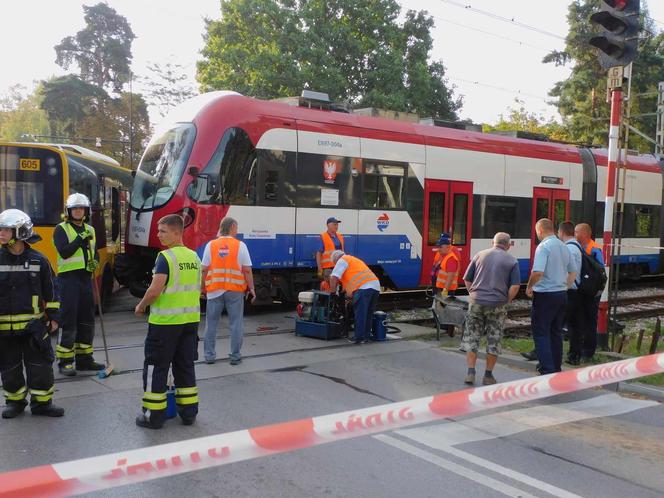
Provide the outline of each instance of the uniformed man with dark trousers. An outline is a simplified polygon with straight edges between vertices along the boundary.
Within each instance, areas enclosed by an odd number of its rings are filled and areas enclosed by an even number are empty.
[[[53,273],[48,259],[29,245],[42,239],[33,232],[33,222],[26,213],[16,209],[9,209],[0,213],[0,371],[7,406],[2,411],[2,419],[12,419],[22,414],[27,405],[26,395],[30,394],[31,414],[54,417],[62,417],[65,410],[52,404],[54,389],[54,378],[52,365],[54,357],[49,333],[57,332],[59,303]]]
[[[165,249],[157,255],[152,282],[141,301],[135,308],[135,315],[142,316],[150,305],[148,332],[145,343],[145,356],[143,374],[144,394],[142,404],[142,412],[136,419],[136,425],[159,430],[165,422],[167,403],[167,376],[171,366],[175,383],[177,410],[184,426],[193,424],[198,412],[198,390],[196,383],[194,362],[197,358],[198,328],[200,316],[201,263],[196,253],[183,245],[182,238],[184,223],[182,217],[174,214],[161,218],[158,223],[158,238]]]
[[[95,363],[93,355],[94,319],[94,299],[92,279],[98,264],[96,248],[96,237],[94,228],[85,222],[90,219],[90,201],[84,194],[74,193],[67,198],[65,220],[57,226],[54,232],[53,239],[57,254],[58,286],[60,290],[61,306],[61,331],[59,343],[56,348],[56,355],[58,359],[60,373],[66,376],[76,376],[77,370],[86,371],[97,371],[105,368],[103,364]]]

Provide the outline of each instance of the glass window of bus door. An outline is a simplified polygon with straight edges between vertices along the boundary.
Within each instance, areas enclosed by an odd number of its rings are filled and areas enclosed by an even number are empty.
[[[175,192],[187,165],[196,134],[195,126],[190,123],[183,123],[172,126],[152,139],[142,157],[135,176],[131,204],[132,208],[139,210],[155,209],[162,206],[168,202]]]
[[[440,237],[440,234],[445,231],[444,228],[445,193],[441,192],[430,192],[429,197],[428,218],[429,222],[428,229],[428,246],[435,246]]]
[[[452,245],[462,246],[467,244],[468,209],[468,194],[454,194],[453,199],[452,226],[453,238]]]
[[[11,208],[20,209],[29,215],[35,225],[57,225],[61,220],[61,208],[63,204],[63,185],[62,172],[63,166],[60,154],[53,150],[27,146],[23,147],[5,146],[0,146],[0,211]]]

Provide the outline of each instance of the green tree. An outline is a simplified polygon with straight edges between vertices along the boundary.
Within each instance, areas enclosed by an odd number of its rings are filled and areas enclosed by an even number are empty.
[[[55,46],[56,56],[56,63],[65,69],[69,68],[72,63],[76,63],[80,71],[80,76],[83,81],[93,84],[100,88],[110,88],[118,93],[130,78],[131,46],[135,36],[126,18],[118,14],[115,10],[104,3],[99,3],[93,6],[83,6],[85,27],[73,36],[68,36]]]
[[[151,74],[147,77],[141,77],[140,79],[145,88],[145,97],[149,104],[157,108],[162,117],[166,115],[170,109],[183,101],[198,94],[188,81],[188,77],[184,72],[182,65],[167,63],[164,66],[157,63],[147,63],[147,69]]]
[[[26,87],[12,86],[8,96],[0,99],[0,139],[11,141],[32,141],[34,135],[45,135],[49,134],[49,123],[45,112],[39,107],[42,99],[41,93],[41,89],[37,88],[32,94],[25,96],[21,93]]]
[[[434,21],[424,12],[407,11],[403,24],[398,23],[400,8],[396,0],[221,0],[221,21],[207,21],[203,59],[199,61],[197,78],[203,91],[227,89],[260,98],[272,98],[297,95],[305,88],[326,92],[335,101],[347,101],[356,106],[376,106],[454,120],[462,102],[461,97],[455,97],[445,78],[445,70],[441,61],[431,61],[429,57],[432,46],[430,31]]]
[[[598,9],[599,4],[598,0],[575,0],[569,5],[567,17],[569,28],[564,51],[553,51],[543,58],[543,62],[559,65],[572,65],[572,71],[570,77],[555,84],[549,93],[553,97],[558,98],[555,102],[571,139],[575,141],[600,145],[607,145],[610,107],[606,102],[606,87],[607,73],[598,63],[597,50],[588,44],[588,40],[593,34],[595,29],[589,19],[590,15]],[[633,94],[655,91],[664,71],[664,47],[662,35],[652,36],[655,31],[652,21],[649,21],[647,6],[642,2],[644,28],[638,56],[634,63],[632,86]],[[634,98],[632,100],[632,113],[653,112],[655,104]],[[629,147],[647,151],[652,147],[642,139],[631,134]],[[647,119],[636,125],[646,133],[654,137],[655,131],[654,119]]]
[[[543,116],[528,112],[524,105],[524,102],[516,99],[516,103],[520,106],[517,108],[509,107],[507,117],[501,114],[498,122],[493,125],[483,124],[483,132],[500,131],[522,131],[544,135],[555,141],[569,141],[571,140],[564,126],[552,119],[546,120]]]

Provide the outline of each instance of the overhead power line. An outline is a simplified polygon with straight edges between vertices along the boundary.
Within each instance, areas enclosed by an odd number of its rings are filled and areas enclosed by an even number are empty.
[[[455,6],[467,10],[498,20],[526,29],[557,39],[565,41],[565,37],[562,37],[557,34],[545,30],[516,20],[512,18],[505,17],[485,10],[474,8],[469,4],[465,4],[451,0],[440,0],[441,2]]]
[[[477,80],[473,80],[462,78],[447,76],[448,79],[458,81],[475,85],[485,87],[504,92],[519,96],[534,98],[548,103],[550,99],[546,97],[522,91],[519,89],[513,89],[499,86],[483,82]]]

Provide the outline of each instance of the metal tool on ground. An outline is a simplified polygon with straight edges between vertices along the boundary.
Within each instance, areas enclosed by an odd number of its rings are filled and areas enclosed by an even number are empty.
[[[101,379],[107,378],[113,372],[114,368],[113,364],[110,362],[106,336],[104,324],[101,297],[95,277],[93,273],[92,278],[92,285],[95,299],[97,304],[103,343],[105,358],[106,368],[98,372],[97,376]]]
[[[467,296],[462,296],[443,298],[439,295],[434,295],[431,309],[437,329],[437,340],[440,340],[441,327],[445,329],[450,337],[454,337],[454,328],[457,326],[461,327],[464,323],[469,304]]]

